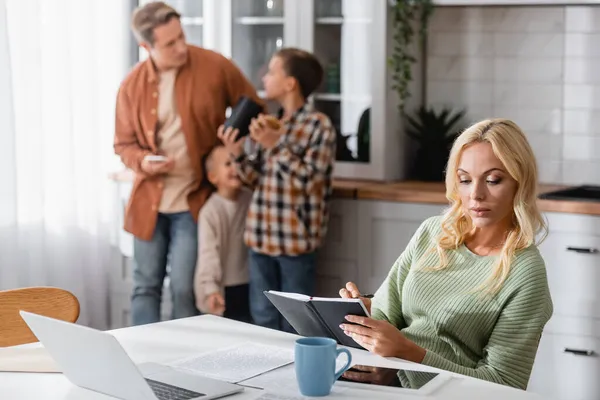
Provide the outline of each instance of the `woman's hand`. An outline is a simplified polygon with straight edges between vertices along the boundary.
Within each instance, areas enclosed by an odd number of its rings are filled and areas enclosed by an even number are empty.
[[[244,151],[244,147],[245,137],[238,140],[237,138],[239,131],[230,127],[229,126],[226,130],[222,124],[218,129],[217,136],[223,143],[226,149],[229,153],[235,157],[239,157]]]
[[[388,322],[383,320],[376,320],[366,317],[349,315],[345,317],[349,323],[340,324],[340,328],[357,343],[369,351],[374,353],[383,357],[396,357],[415,362],[421,363],[425,355],[426,351],[408,339],[394,326]]]
[[[362,382],[386,386],[398,379],[396,369],[361,365],[355,365],[341,375],[342,377],[354,381]]]
[[[340,297],[345,298],[360,298],[370,314],[371,312],[371,299],[365,298],[361,296],[360,292],[357,287],[353,282],[348,282],[345,288],[340,289],[339,293]]]

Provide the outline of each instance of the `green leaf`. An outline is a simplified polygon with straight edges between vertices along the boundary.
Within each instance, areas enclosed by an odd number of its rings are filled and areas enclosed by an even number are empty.
[[[421,41],[426,36],[426,32],[429,21],[434,11],[434,7],[433,0],[399,0],[391,7],[392,23],[392,33],[393,41],[392,52],[387,61],[392,82],[391,88],[397,93],[399,101],[398,108],[403,116],[405,100],[412,96],[408,86],[413,79],[412,67],[418,60],[411,53],[417,32]],[[419,30],[415,30],[414,23],[416,21],[420,22]]]

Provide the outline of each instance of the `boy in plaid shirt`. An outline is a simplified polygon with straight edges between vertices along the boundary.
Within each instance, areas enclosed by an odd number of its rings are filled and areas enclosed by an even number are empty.
[[[253,320],[257,325],[293,332],[291,326],[282,318],[277,310],[263,294],[264,290],[275,290],[313,295],[315,286],[316,264],[316,251],[320,246],[326,233],[328,220],[328,204],[332,191],[332,175],[335,158],[335,130],[327,116],[313,110],[307,102],[308,97],[318,88],[323,77],[323,68],[317,59],[310,53],[295,48],[286,48],[277,52],[270,61],[268,71],[263,80],[267,99],[280,103],[279,121],[272,122],[273,117],[261,115],[250,125],[250,136],[258,144],[257,149],[250,154],[245,154],[243,148],[244,140],[236,140],[237,131],[219,129],[219,136],[229,151],[243,182],[256,188],[247,216],[244,239],[250,250],[249,264],[250,270],[250,307]]]

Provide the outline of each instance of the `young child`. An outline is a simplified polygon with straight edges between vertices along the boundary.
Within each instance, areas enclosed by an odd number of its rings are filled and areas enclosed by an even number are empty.
[[[244,239],[250,250],[250,308],[254,323],[266,327],[294,332],[262,292],[266,290],[278,290],[312,295],[315,287],[316,251],[320,246],[327,230],[328,216],[328,204],[332,190],[332,174],[335,156],[335,131],[328,117],[320,112],[315,112],[306,100],[320,85],[323,75],[323,68],[312,54],[299,49],[285,48],[276,53],[270,61],[268,71],[263,80],[267,99],[278,102],[281,108],[275,125],[267,116],[262,115],[253,121],[250,127],[250,136],[258,144],[256,152],[246,155],[243,150],[243,140],[236,140],[237,131],[219,129],[219,136],[224,143],[243,181],[256,188],[248,214]]]
[[[194,287],[197,307],[203,312],[222,316],[250,323],[248,276],[248,251],[243,240],[243,234],[248,207],[252,196],[251,191],[243,187],[227,150],[221,145],[217,145],[205,158],[205,168],[207,179],[216,189],[200,211],[198,229],[199,244],[197,264],[194,281]]]

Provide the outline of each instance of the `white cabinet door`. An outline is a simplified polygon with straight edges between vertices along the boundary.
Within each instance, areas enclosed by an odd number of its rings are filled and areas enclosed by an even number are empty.
[[[323,246],[319,252],[319,257],[317,269],[317,296],[337,296],[339,289],[349,281],[357,281],[357,259],[359,251],[358,242],[358,201],[349,199],[334,199],[330,205],[330,217],[327,234]]]
[[[370,146],[371,124],[366,122],[372,106],[373,68],[374,51],[379,50],[374,46],[373,21],[378,1],[314,0],[311,18],[305,20],[303,24],[315,27],[311,35],[307,29],[307,37],[313,37],[313,41],[306,46],[313,51],[324,67],[325,73],[322,84],[313,96],[315,108],[329,116],[338,134],[337,139],[338,148],[336,174],[343,175],[343,162],[351,162],[366,165],[370,164]],[[311,2],[307,2],[303,11],[308,11]],[[355,174],[352,178],[360,177]]]
[[[431,205],[360,200],[358,210],[358,245],[360,250],[358,260],[359,288],[363,291],[373,293],[381,284],[388,274],[393,264],[405,248],[413,235],[422,222],[429,217],[440,214],[446,206],[439,205]]]
[[[550,289],[554,305],[554,315],[563,317],[600,318],[600,217],[562,213],[545,213],[548,220],[549,235],[539,247],[546,264]]]
[[[600,318],[600,236],[595,236],[582,234],[555,232],[550,226],[550,233],[544,242],[540,246],[540,251],[546,263],[549,284],[554,306],[554,314],[578,317]]]
[[[600,400],[600,339],[587,337],[570,336],[545,333],[542,337],[528,388],[528,391],[535,392],[556,400]]]
[[[316,109],[328,115],[336,128],[337,138],[336,166],[334,173],[337,177],[353,179],[393,180],[403,178],[405,159],[403,149],[406,135],[400,134],[398,113],[395,108],[396,99],[391,90],[387,60],[390,52],[389,41],[392,36],[388,0],[297,0],[299,11],[299,46],[314,53],[325,69],[323,83],[312,97]],[[411,102],[419,102],[414,97]]]
[[[209,47],[233,59],[258,91],[262,90],[262,78],[267,69],[268,63],[273,53],[285,46],[293,46],[296,39],[297,25],[297,2],[290,0],[204,0],[208,2],[206,8],[208,28],[207,33],[211,39]]]

